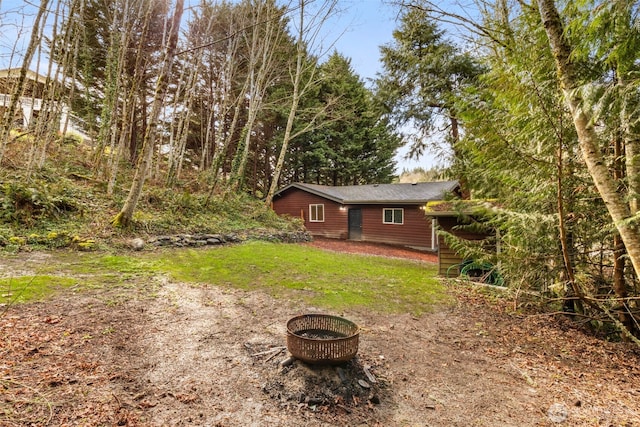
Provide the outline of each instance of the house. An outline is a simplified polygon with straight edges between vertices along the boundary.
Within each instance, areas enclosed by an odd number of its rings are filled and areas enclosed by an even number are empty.
[[[69,106],[63,102],[47,100],[48,85],[57,84],[54,80],[48,79],[44,76],[28,69],[22,95],[18,100],[18,112],[14,124],[24,129],[28,129],[34,120],[44,113],[53,113],[58,119],[58,132],[73,132],[80,135],[84,139],[91,139],[82,131],[81,119],[71,115]],[[0,70],[0,113],[10,106],[15,85],[19,78],[21,70],[17,68]]]
[[[460,187],[458,181],[443,181],[406,184],[379,184],[344,186],[330,186],[300,183],[293,183],[279,190],[274,196],[272,207],[278,215],[287,215],[303,218],[306,229],[314,236],[393,244],[434,250],[437,246],[437,238],[430,218],[426,218],[424,210],[427,202],[459,195]]]

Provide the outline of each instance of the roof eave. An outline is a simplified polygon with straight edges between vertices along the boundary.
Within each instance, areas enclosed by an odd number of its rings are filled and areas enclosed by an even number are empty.
[[[291,188],[296,188],[309,193],[341,204],[345,204],[345,202],[341,199],[328,194],[306,186],[302,184],[296,183],[292,183],[275,193],[275,195],[279,195],[284,192]]]
[[[422,205],[426,204],[429,200],[420,199],[422,200],[345,200],[343,204],[350,205],[363,205],[367,204],[372,205],[388,205],[392,204],[395,205]]]

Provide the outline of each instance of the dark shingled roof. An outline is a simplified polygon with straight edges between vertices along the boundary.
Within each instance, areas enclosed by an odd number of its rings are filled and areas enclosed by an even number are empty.
[[[342,186],[330,186],[301,183],[293,183],[276,192],[276,196],[281,194],[293,188],[299,189],[342,204],[423,204],[429,201],[442,200],[449,194],[459,188],[459,183],[455,181],[440,181],[438,182],[427,182],[408,184],[377,184]]]

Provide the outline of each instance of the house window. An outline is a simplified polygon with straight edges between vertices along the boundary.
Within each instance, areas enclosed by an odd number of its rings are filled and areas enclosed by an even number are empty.
[[[386,224],[399,224],[399,225],[403,224],[403,217],[404,217],[402,208],[384,208],[383,211],[383,223]]]
[[[309,207],[310,215],[309,213],[310,222],[324,222],[324,205],[322,204],[310,204]]]

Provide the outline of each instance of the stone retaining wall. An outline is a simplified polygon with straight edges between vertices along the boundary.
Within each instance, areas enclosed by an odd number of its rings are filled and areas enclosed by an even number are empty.
[[[188,234],[166,235],[156,236],[148,240],[146,243],[156,246],[161,247],[171,246],[176,247],[192,247],[213,246],[231,243],[237,243],[249,240],[258,240],[288,243],[307,242],[312,240],[311,236],[307,231],[286,232],[252,231],[245,233],[211,234]],[[144,247],[145,243],[142,239],[138,238],[130,241],[130,246],[134,249],[140,250]]]

